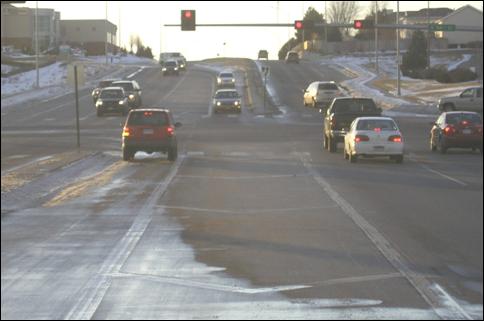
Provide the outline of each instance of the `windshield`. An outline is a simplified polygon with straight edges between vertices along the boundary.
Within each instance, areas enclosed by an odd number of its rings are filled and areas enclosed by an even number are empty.
[[[220,99],[229,98],[239,98],[239,96],[237,92],[233,91],[227,91],[225,92],[217,92],[216,97],[217,98],[222,98]]]
[[[165,126],[169,124],[169,119],[166,113],[162,112],[153,112],[151,111],[147,112],[143,112],[132,112],[129,116],[127,125],[137,126],[144,125],[161,126]]]
[[[338,113],[357,113],[371,111],[376,111],[376,106],[372,100],[366,99],[339,99],[334,102],[333,108],[333,112]]]
[[[178,64],[174,61],[169,61],[165,63],[165,66],[168,67],[176,67],[177,65]]]
[[[122,98],[124,97],[123,91],[119,90],[103,90],[102,92],[101,90],[100,98],[103,99]]]
[[[464,121],[466,121],[473,124],[482,124],[482,120],[480,116],[476,114],[466,113],[460,113],[456,114],[447,114],[446,119],[446,123],[455,125],[459,124]]]
[[[326,84],[319,84],[318,89],[321,90],[339,90],[336,84],[328,83]]]
[[[234,77],[232,73],[222,73],[218,76],[221,78],[232,78]]]
[[[114,87],[121,87],[126,91],[134,91],[134,87],[132,83],[130,82],[115,82],[111,85]]]

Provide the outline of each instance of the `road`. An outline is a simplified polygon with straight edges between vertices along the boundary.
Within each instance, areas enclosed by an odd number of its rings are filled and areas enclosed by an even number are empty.
[[[1,138],[2,201],[1,232],[1,313],[2,319],[250,319],[324,319],[328,318],[427,319],[482,319],[483,239],[483,155],[465,150],[450,150],[447,155],[433,154],[428,149],[428,134],[432,117],[401,113],[395,118],[404,135],[406,146],[405,162],[401,165],[384,159],[371,159],[352,164],[344,160],[341,145],[335,155],[322,150],[322,119],[318,111],[303,107],[301,90],[314,80],[343,81],[349,77],[332,68],[305,61],[296,66],[269,60],[271,89],[276,95],[276,105],[262,103],[262,82],[253,61],[234,59],[193,64],[179,77],[162,77],[159,68],[145,67],[133,76],[143,88],[143,101],[147,106],[170,108],[182,126],[178,131],[179,159],[171,164],[163,154],[137,154],[133,162],[121,161],[120,142],[123,118],[115,115],[97,118],[88,89],[80,93],[81,150],[76,150],[73,95],[2,109]],[[250,86],[244,97],[242,114],[213,114],[210,101],[215,89],[216,67],[234,68],[239,90],[245,93],[245,78]]]

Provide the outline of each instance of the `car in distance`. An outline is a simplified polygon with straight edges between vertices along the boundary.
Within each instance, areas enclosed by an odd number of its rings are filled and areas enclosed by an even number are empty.
[[[266,50],[259,50],[258,55],[258,59],[264,59],[268,60],[268,51]]]
[[[231,72],[223,71],[218,74],[217,81],[217,85],[219,88],[226,87],[235,87],[235,77],[233,73]]]
[[[141,89],[138,83],[134,80],[119,80],[121,81],[116,81],[112,83],[112,86],[121,87],[123,88],[128,99],[128,104],[130,108],[137,108],[141,107],[142,103],[141,94]]]
[[[359,157],[377,157],[386,156],[398,163],[402,163],[404,158],[404,144],[403,137],[396,123],[392,118],[384,117],[358,117],[352,123],[349,130],[344,138],[344,158],[353,163],[357,161]]]
[[[483,110],[483,98],[482,94],[483,88],[481,87],[474,87],[465,89],[459,96],[445,97],[441,98],[438,102],[438,107],[440,111],[469,111],[478,112],[482,114]]]
[[[317,81],[310,84],[304,92],[303,98],[304,102],[304,106],[311,106],[314,108],[323,107],[327,107],[331,103],[333,99],[337,97],[342,96],[342,91],[334,81]]]
[[[483,129],[482,118],[478,113],[474,112],[455,111],[453,112],[445,112],[440,115],[435,123],[432,123],[433,126],[430,133],[430,149],[433,151],[439,150],[442,154],[446,153],[449,148],[472,148],[472,150],[479,149],[482,155],[483,141]]]
[[[162,66],[162,70],[163,76],[172,74],[178,76],[179,74],[179,68],[178,64],[176,60],[169,60],[165,62],[164,62]]]
[[[334,98],[327,110],[324,119],[323,146],[331,152],[336,152],[338,142],[343,142],[346,134],[353,120],[359,117],[371,117],[380,116],[382,111],[381,108],[377,107],[373,100],[370,98],[338,97],[339,98]]]
[[[286,54],[285,61],[287,63],[299,63],[299,54],[295,51],[290,51]]]
[[[220,89],[216,91],[213,100],[213,109],[215,113],[216,113],[222,110],[233,110],[241,114],[241,98],[236,89]]]
[[[95,105],[96,109],[96,113],[98,117],[104,114],[109,112],[120,113],[125,116],[129,112],[128,99],[122,87],[108,87],[103,89],[102,89],[98,99],[97,100]]]
[[[98,84],[98,85],[91,93],[93,101],[95,104],[97,100],[98,99],[102,89],[110,86],[115,81],[120,80],[118,79],[104,79],[106,80],[101,80]]]
[[[127,161],[133,159],[136,152],[141,151],[150,153],[155,152],[167,153],[169,161],[175,161],[177,157],[177,142],[175,129],[180,127],[181,123],[174,123],[170,110],[165,109],[145,108],[129,111],[123,130],[122,137],[122,150],[123,160]]]

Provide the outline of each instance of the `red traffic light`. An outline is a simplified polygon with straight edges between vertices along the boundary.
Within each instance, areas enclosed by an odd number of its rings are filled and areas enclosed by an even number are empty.
[[[354,28],[357,29],[370,29],[374,28],[374,21],[372,20],[354,20]]]
[[[354,23],[354,28],[357,29],[361,29],[363,25],[362,21],[360,20],[355,20]]]
[[[294,27],[297,30],[302,30],[304,26],[303,23],[303,21],[299,20],[297,20],[296,22],[295,20]]]
[[[185,11],[184,12],[185,19],[186,18],[188,19],[192,17],[192,12],[189,10]]]
[[[181,30],[184,31],[194,31],[196,28],[196,14],[195,10],[181,10]]]

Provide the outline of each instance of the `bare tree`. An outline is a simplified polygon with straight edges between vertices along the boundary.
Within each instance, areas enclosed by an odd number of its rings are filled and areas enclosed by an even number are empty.
[[[357,1],[332,1],[329,6],[327,15],[329,19],[332,23],[350,23],[354,20],[358,13],[360,8]]]

